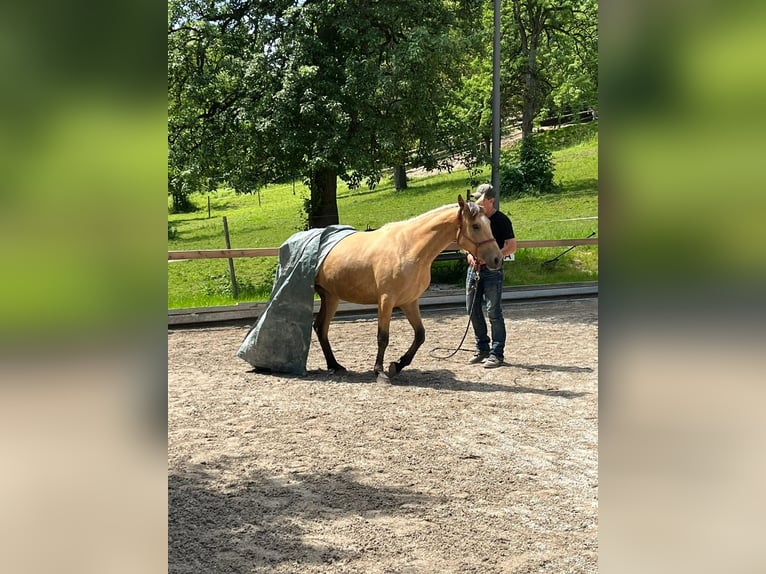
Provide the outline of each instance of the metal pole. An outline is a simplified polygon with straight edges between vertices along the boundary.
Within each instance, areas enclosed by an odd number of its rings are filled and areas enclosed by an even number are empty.
[[[499,210],[500,204],[500,175],[499,171],[500,157],[501,134],[500,117],[500,37],[501,4],[500,0],[494,0],[494,32],[493,55],[493,80],[492,103],[492,127],[493,131],[492,144],[492,185],[496,192],[495,196],[495,208]]]

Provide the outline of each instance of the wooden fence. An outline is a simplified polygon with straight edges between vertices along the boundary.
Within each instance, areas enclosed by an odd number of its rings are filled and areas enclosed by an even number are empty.
[[[260,315],[266,305],[262,302],[242,302],[232,306],[186,309],[172,309],[168,311],[168,325],[181,327],[199,324],[208,324],[231,321],[252,320]],[[200,259],[225,259],[255,257],[276,257],[280,253],[278,247],[261,248],[168,251],[168,261],[178,261]],[[586,283],[517,287],[512,291],[504,292],[503,299],[521,299],[540,296],[549,296],[591,295],[598,292],[597,282],[584,282]],[[582,245],[598,245],[598,238],[588,238],[578,239],[536,240],[517,240],[517,248],[572,247]],[[463,300],[464,296],[449,293],[422,299],[422,304],[447,305]],[[339,308],[338,313],[371,312],[375,306],[358,305],[342,302]],[[464,257],[454,242],[438,255],[437,260],[450,260]],[[314,312],[318,312],[318,302],[314,301]]]
[[[267,248],[221,249],[168,251],[168,261],[200,259],[263,257],[273,257],[279,255],[279,248],[271,247]],[[517,249],[555,247],[564,247],[584,245],[598,245],[598,238],[542,240],[517,240]],[[451,243],[441,254],[454,253],[459,249],[456,243]]]

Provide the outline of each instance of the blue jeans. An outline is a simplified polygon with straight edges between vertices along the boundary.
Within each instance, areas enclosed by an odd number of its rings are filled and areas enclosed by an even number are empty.
[[[504,350],[506,338],[506,331],[502,309],[503,269],[491,271],[484,268],[478,273],[469,266],[466,279],[466,308],[471,317],[471,321],[474,331],[477,353],[488,353],[495,356],[500,360],[504,360]],[[491,341],[488,335],[487,325],[482,307],[486,308],[491,328]],[[473,306],[471,309],[472,298]]]

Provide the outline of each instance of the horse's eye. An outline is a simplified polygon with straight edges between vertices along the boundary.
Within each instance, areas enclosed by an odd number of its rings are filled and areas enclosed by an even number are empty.
[[[475,231],[479,231],[480,229],[480,225],[475,223],[473,224],[472,225],[472,229]]]

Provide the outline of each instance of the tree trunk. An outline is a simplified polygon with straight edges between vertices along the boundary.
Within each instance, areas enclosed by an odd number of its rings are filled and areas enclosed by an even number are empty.
[[[335,168],[329,167],[323,167],[312,170],[310,180],[311,201],[309,206],[308,221],[310,228],[319,228],[337,224],[339,223],[339,219],[337,205],[337,173]]]
[[[543,24],[546,9],[542,5],[534,7],[527,6],[525,9],[529,18],[529,23],[522,16],[522,3],[518,0],[514,0],[513,5],[514,20],[519,30],[521,47],[521,54],[526,58],[526,68],[524,72],[524,85],[522,89],[522,120],[521,125],[522,141],[532,134],[534,118],[541,105],[536,101],[538,97],[537,88],[537,70],[536,55],[538,43],[544,29]]]
[[[524,139],[532,133],[533,127],[533,121],[538,105],[536,101],[537,95],[536,60],[536,49],[533,45],[529,50],[527,57],[528,66],[525,75],[525,87],[523,95],[522,114],[522,139]]]
[[[491,137],[487,136],[485,136],[482,141],[482,152],[488,156],[488,157],[491,156]]]
[[[396,191],[400,191],[408,187],[407,183],[407,179],[406,170],[404,165],[394,166],[394,179],[395,187]]]

